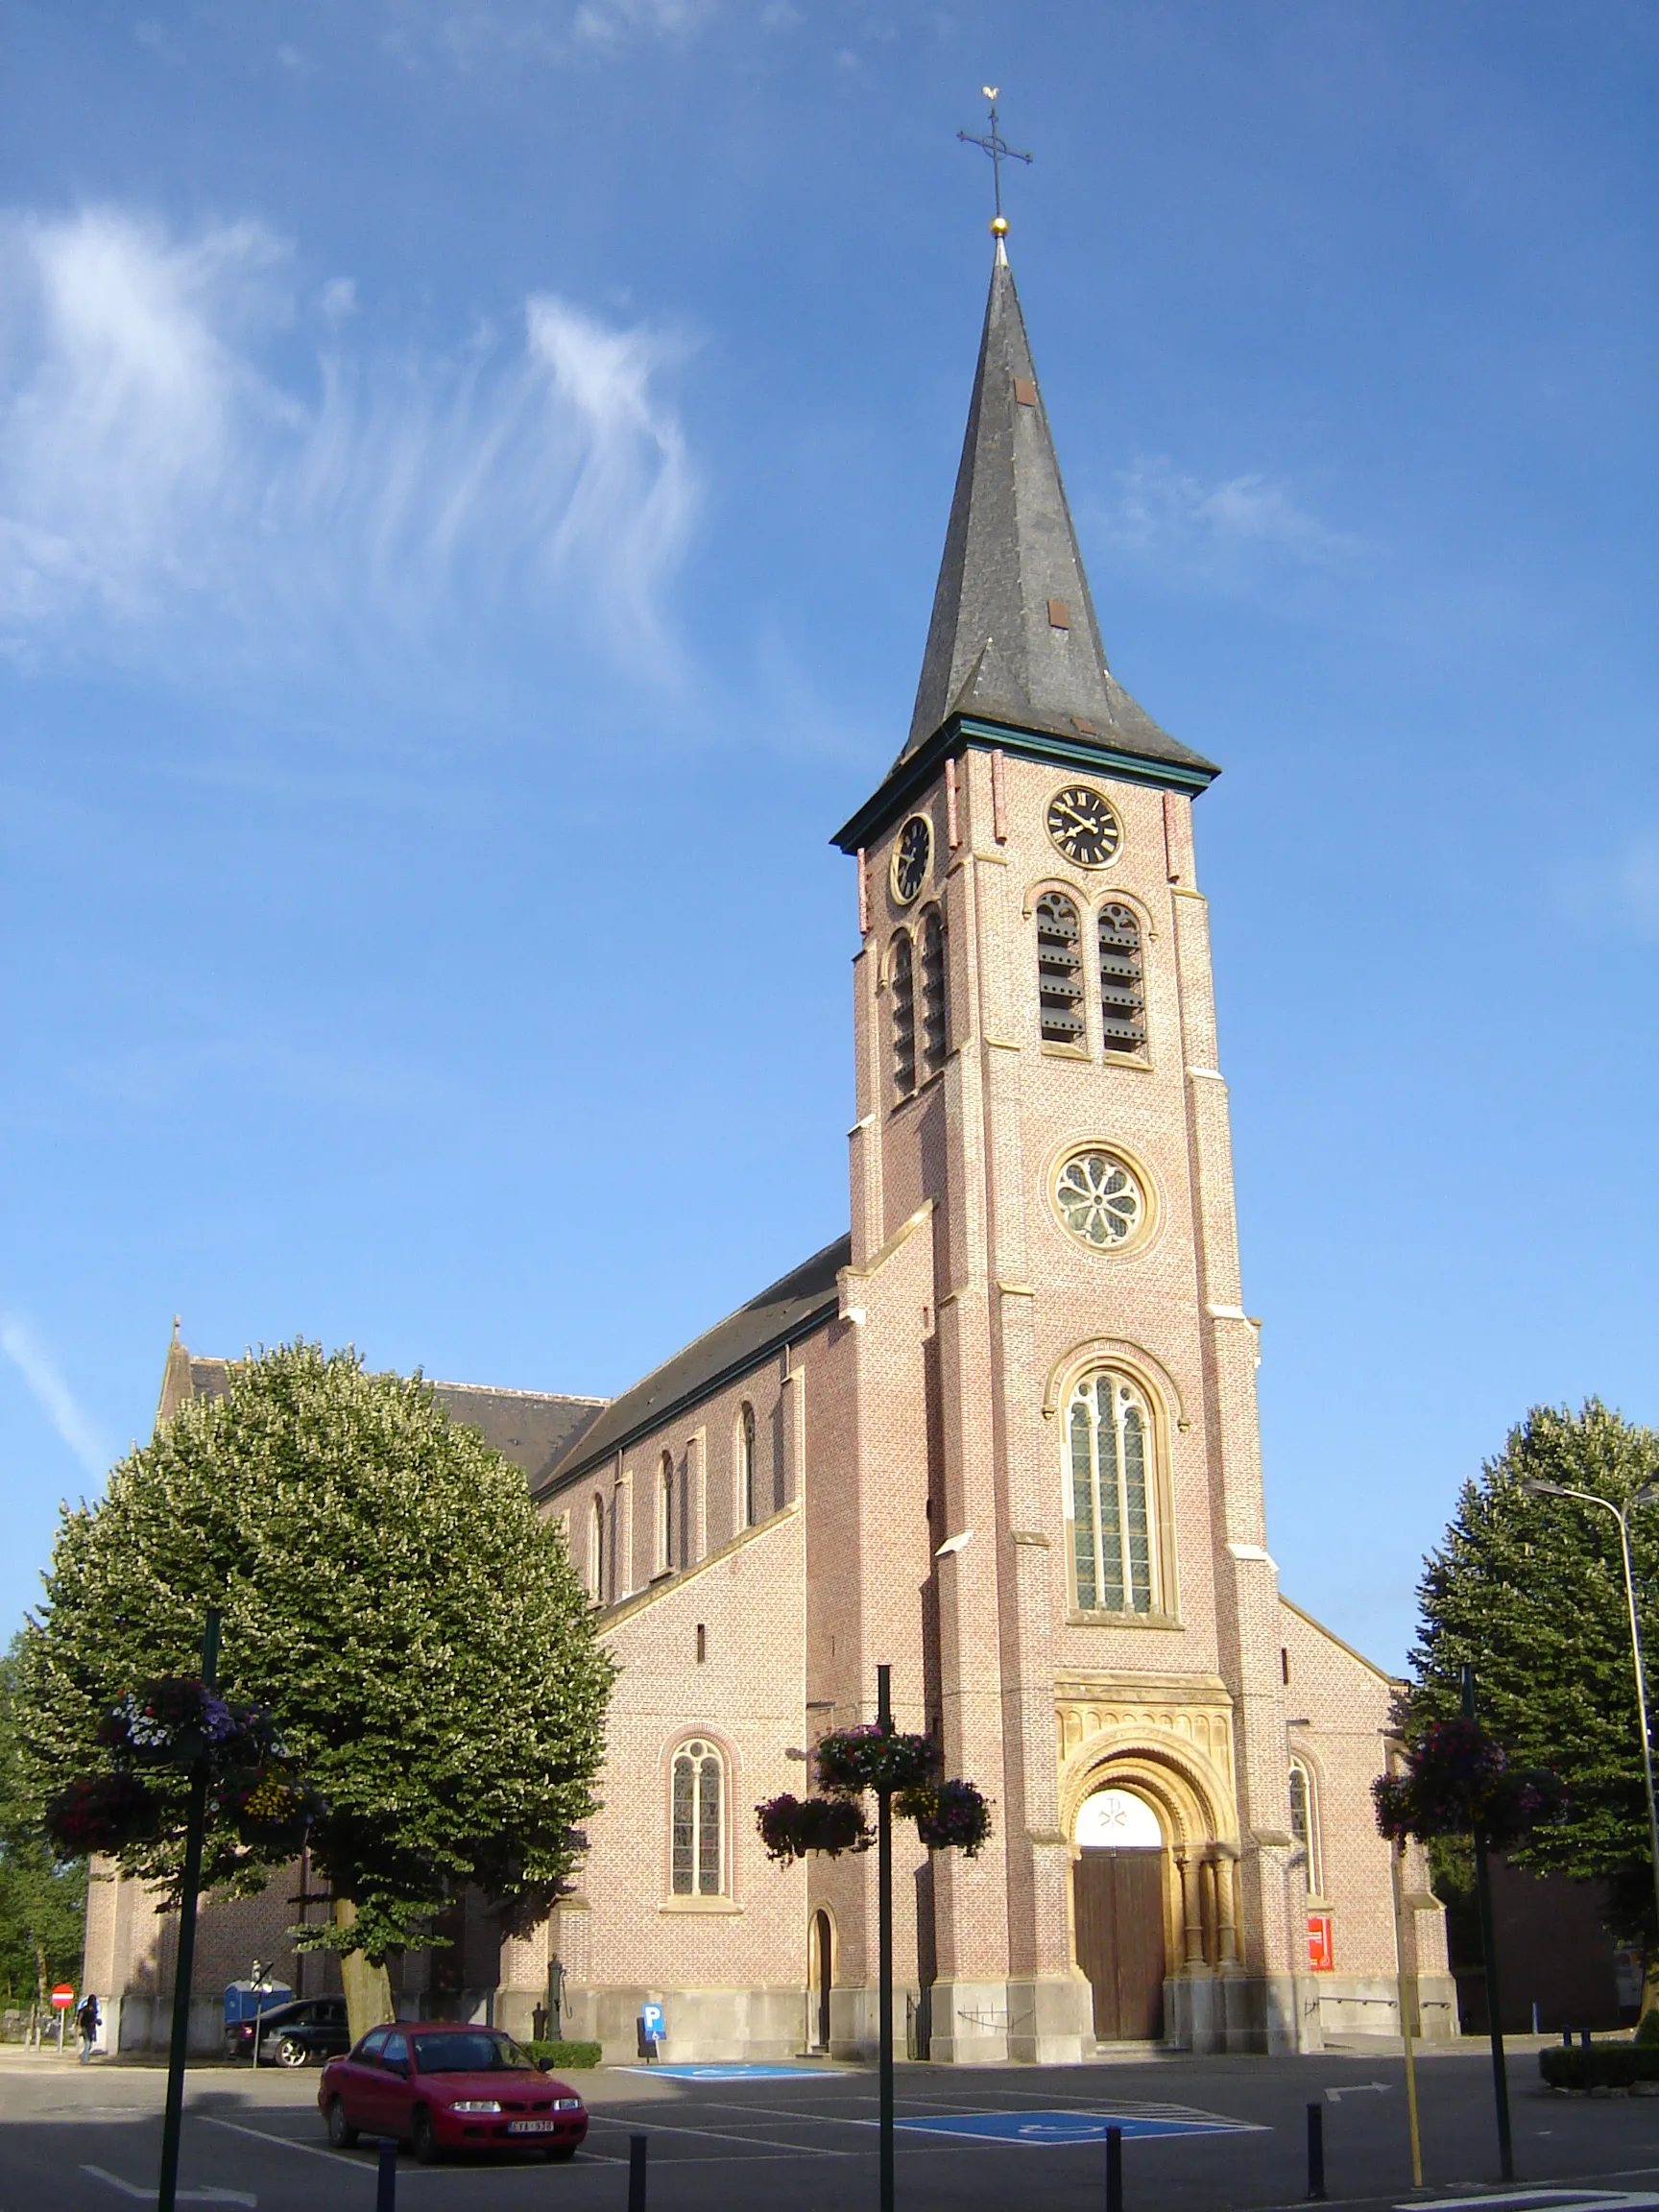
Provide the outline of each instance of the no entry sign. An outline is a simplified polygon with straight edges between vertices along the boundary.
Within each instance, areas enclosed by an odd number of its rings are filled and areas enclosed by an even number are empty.
[[[66,2010],[72,2007],[74,2000],[74,1990],[71,1984],[60,1984],[55,1986],[51,1993],[51,2003],[54,2009]]]

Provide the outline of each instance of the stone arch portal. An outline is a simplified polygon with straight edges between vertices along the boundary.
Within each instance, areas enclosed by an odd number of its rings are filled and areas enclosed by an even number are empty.
[[[1165,2032],[1165,1984],[1172,1977],[1208,1980],[1239,1970],[1238,1847],[1230,1835],[1231,1793],[1206,1755],[1186,1739],[1149,1740],[1139,1731],[1116,1730],[1078,1746],[1062,1776],[1061,1812],[1072,1857],[1071,1911],[1074,1960],[1094,1989],[1096,2037],[1103,2041],[1158,2039]]]

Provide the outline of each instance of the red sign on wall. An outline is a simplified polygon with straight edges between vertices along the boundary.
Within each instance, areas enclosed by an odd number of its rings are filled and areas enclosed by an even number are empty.
[[[1310,1967],[1315,1972],[1334,1971],[1334,1953],[1331,1916],[1327,1914],[1310,1914],[1308,1920],[1308,1947]]]

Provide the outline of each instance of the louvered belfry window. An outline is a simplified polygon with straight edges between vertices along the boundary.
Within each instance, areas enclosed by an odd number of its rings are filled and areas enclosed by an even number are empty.
[[[923,1064],[925,1075],[930,1076],[942,1070],[948,1053],[948,1025],[944,931],[938,907],[929,907],[923,918],[921,931]]]
[[[909,935],[902,931],[894,941],[891,974],[891,1032],[895,1092],[901,1099],[909,1096],[916,1088],[917,1064],[913,955]]]
[[[1100,907],[1098,918],[1098,945],[1104,1049],[1134,1054],[1144,1050],[1147,1037],[1141,929],[1137,916],[1128,906],[1114,902]]]
[[[1085,1041],[1083,963],[1078,910],[1073,902],[1063,894],[1050,892],[1039,899],[1036,909],[1041,1037],[1045,1043],[1082,1045]]]

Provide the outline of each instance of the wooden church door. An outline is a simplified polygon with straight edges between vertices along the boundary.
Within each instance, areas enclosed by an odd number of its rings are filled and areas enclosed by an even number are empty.
[[[1084,1847],[1073,1866],[1074,1922],[1078,1963],[1093,1985],[1094,2032],[1101,2041],[1156,2040],[1163,2035],[1163,1988],[1165,1966],[1164,1851],[1156,1848],[1103,1849]]]

